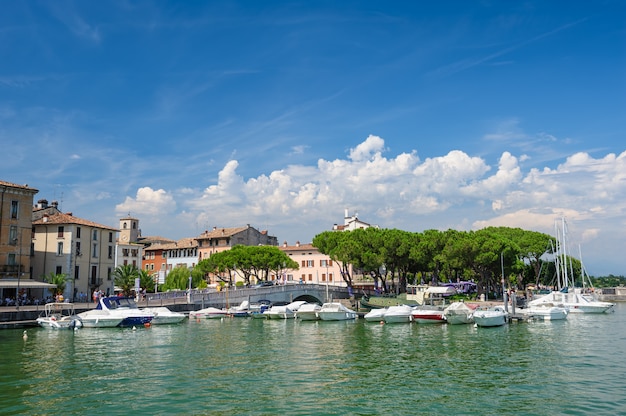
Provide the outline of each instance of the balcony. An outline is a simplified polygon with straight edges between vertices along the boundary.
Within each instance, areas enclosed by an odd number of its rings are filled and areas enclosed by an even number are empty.
[[[20,265],[15,264],[17,265],[0,265],[0,275],[5,276],[16,276],[20,273],[24,273],[24,268]]]

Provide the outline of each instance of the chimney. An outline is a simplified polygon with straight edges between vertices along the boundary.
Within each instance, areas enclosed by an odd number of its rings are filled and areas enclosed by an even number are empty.
[[[296,247],[299,247],[300,245],[300,241],[296,241]]]
[[[286,239],[283,243],[283,247],[287,247],[287,242]]]
[[[48,214],[44,214],[43,218],[43,222],[48,222],[49,218],[49,215]]]

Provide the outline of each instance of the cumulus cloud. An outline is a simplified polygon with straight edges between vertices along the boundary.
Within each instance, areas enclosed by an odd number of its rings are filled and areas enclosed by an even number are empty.
[[[345,207],[360,212],[364,221],[384,227],[418,231],[430,228],[481,228],[492,225],[517,227],[554,234],[554,219],[564,216],[574,223],[579,240],[600,239],[607,235],[607,227],[624,227],[623,211],[626,207],[620,196],[626,194],[626,152],[619,155],[611,154],[597,159],[586,153],[573,154],[555,168],[531,169],[525,173],[519,163],[523,155],[518,157],[509,152],[503,152],[496,167],[490,165],[483,159],[456,149],[443,156],[420,160],[415,150],[388,156],[384,140],[376,136],[370,136],[349,151],[346,157],[329,160],[320,159],[315,166],[293,165],[251,178],[245,178],[238,172],[239,162],[235,160],[227,162],[217,176],[217,181],[203,190],[183,189],[174,194],[161,189],[141,188],[134,197],[117,206],[117,211],[159,216],[177,211],[176,200],[180,209],[177,220],[202,224],[202,228],[213,226],[235,226],[249,223],[270,231],[280,239],[305,240],[341,221]],[[620,220],[619,224],[606,224],[607,218]]]
[[[138,189],[135,198],[127,197],[123,203],[116,205],[116,212],[120,215],[126,215],[130,213],[134,215],[157,216],[163,217],[165,215],[170,214],[176,211],[176,203],[172,195],[162,189],[154,190],[148,186]]]

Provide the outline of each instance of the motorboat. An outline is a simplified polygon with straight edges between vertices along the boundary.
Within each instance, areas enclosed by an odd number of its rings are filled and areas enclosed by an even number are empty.
[[[354,311],[348,308],[342,304],[337,302],[330,302],[322,304],[320,311],[317,312],[319,318],[324,321],[355,320],[359,315]]]
[[[384,321],[384,317],[388,309],[389,308],[374,308],[364,315],[364,319],[368,322],[380,322]]]
[[[249,317],[250,305],[249,301],[245,300],[243,301],[242,301],[240,305],[228,308],[226,313],[230,316],[235,317]]]
[[[70,303],[49,303],[44,306],[44,312],[36,320],[37,324],[43,328],[54,329],[73,329],[82,327],[82,323],[74,311],[74,305]]]
[[[254,319],[268,319],[268,317],[264,312],[270,308],[270,305],[265,304],[261,304],[258,309],[256,308],[251,308],[248,312],[248,316],[252,317]]]
[[[93,309],[76,314],[81,321],[84,328],[93,328],[116,327],[123,321],[123,317],[112,314],[105,310]]]
[[[444,310],[442,309],[435,309],[431,307],[427,308],[417,307],[412,310],[411,315],[413,321],[417,323],[424,324],[430,324],[445,323]]]
[[[452,324],[468,324],[473,322],[473,317],[474,309],[469,306],[463,302],[454,302],[448,306],[444,310],[444,316],[447,323]]]
[[[408,305],[397,305],[388,307],[384,315],[383,319],[385,323],[407,323],[411,322],[412,318],[412,313],[414,308]]]
[[[194,311],[189,312],[189,319],[199,319],[203,318],[208,319],[220,319],[224,317],[228,316],[228,311],[226,310],[213,307],[209,307]]]
[[[568,314],[568,310],[563,306],[547,304],[548,303],[539,305],[527,307],[518,311],[523,315],[524,315],[530,319],[543,320],[563,320],[567,318]]]
[[[114,296],[100,298],[96,309],[107,311],[113,316],[122,318],[122,320],[118,326],[123,327],[128,327],[141,326],[150,324],[154,317],[154,313],[142,310],[138,308],[134,298]]]
[[[142,309],[145,311],[150,312],[154,314],[154,318],[152,319],[151,324],[156,325],[169,324],[173,324],[181,322],[186,317],[183,313],[172,311],[169,308],[161,306],[162,307],[147,307]]]
[[[319,320],[317,313],[321,310],[321,306],[316,303],[303,303],[298,309],[295,313],[296,318],[303,321],[310,321]]]
[[[493,327],[505,325],[508,321],[508,313],[503,306],[496,306],[486,309],[477,310],[473,313],[473,317],[475,326],[480,327]]]
[[[308,303],[305,301],[295,301],[285,305],[274,305],[264,312],[267,316],[268,319],[294,319],[296,313],[303,304]]]

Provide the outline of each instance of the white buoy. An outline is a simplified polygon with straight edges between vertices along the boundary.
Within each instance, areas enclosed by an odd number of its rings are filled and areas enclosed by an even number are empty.
[[[23,333],[23,339],[26,341],[28,338],[27,330],[24,330]]]
[[[134,325],[132,328],[133,331],[136,331],[136,327]]]

